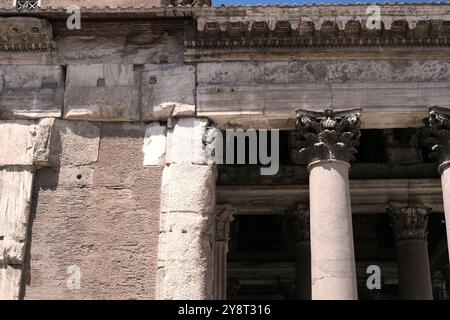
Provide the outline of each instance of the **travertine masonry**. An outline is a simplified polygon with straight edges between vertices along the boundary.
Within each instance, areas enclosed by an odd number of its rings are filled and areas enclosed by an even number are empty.
[[[29,258],[24,279],[26,285],[25,299],[153,299],[155,295],[156,273],[156,261],[158,241],[159,208],[162,166],[143,167],[144,156],[142,149],[146,125],[57,120],[52,135],[52,166],[38,171],[35,180],[32,207],[31,243],[29,249]],[[78,266],[81,273],[80,290],[67,288],[69,266]]]
[[[215,203],[215,183],[217,174],[215,165],[204,162],[203,140],[208,123],[207,119],[187,118],[179,119],[174,128],[169,135],[169,161],[163,172],[161,195],[160,228],[158,259],[157,299],[212,299],[214,295],[214,252],[215,230],[214,225]]]
[[[67,72],[66,90],[64,99],[65,109],[64,117],[67,119],[74,119],[114,121],[128,121],[139,120],[138,104],[139,96],[138,85],[135,72],[132,65],[106,64],[97,64],[95,65],[72,65],[68,67]]]
[[[195,80],[195,67],[183,65],[170,65],[145,65],[142,77],[142,94],[143,114],[144,120],[165,119],[171,116],[178,117],[182,117],[195,116],[195,104],[194,100]]]
[[[64,83],[62,67],[54,65],[28,65],[24,66],[0,65],[0,119],[29,119],[49,117],[60,117],[61,115],[64,91]]]
[[[172,164],[164,169],[162,188],[162,195],[158,263],[158,274],[157,299],[213,299],[214,255],[214,225],[215,191],[215,167],[208,165],[183,165]]]
[[[0,163],[0,284],[0,299],[18,299],[20,295],[20,281],[25,260],[25,252],[29,221],[33,179],[35,168],[48,165],[49,157],[48,149],[53,119],[43,119],[37,123],[30,121],[0,121],[0,148],[1,152]]]

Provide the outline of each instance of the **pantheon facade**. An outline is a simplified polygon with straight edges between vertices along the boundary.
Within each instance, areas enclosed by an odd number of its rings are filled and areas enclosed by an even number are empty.
[[[0,0],[0,299],[207,299],[347,300],[450,300],[450,272],[447,240],[450,230],[450,3],[265,6],[214,6],[207,0],[123,0],[85,1],[51,0],[29,1]],[[269,150],[278,170],[262,175],[267,162],[251,153]],[[243,148],[220,148],[235,139]],[[269,134],[272,139],[261,144],[263,134]]]

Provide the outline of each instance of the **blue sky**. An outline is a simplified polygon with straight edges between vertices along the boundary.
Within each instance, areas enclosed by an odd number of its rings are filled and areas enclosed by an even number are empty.
[[[371,0],[337,0],[333,1],[327,0],[320,0],[316,1],[308,0],[212,0],[214,5],[215,6],[219,6],[223,4],[226,5],[247,5],[270,4],[303,4],[318,3],[316,4],[323,3],[340,3],[338,2],[347,3],[359,3],[357,2],[366,3],[373,3],[378,2],[383,3],[388,1],[382,0],[378,1],[374,0],[370,1]],[[408,0],[397,1],[400,2],[421,2],[419,3],[433,2],[428,0],[418,0],[414,1]],[[437,3],[441,0],[436,0]],[[389,1],[392,2],[398,2],[396,1]]]

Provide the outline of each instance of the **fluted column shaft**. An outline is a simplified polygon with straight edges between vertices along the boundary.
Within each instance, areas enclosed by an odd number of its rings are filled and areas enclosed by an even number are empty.
[[[399,278],[399,287],[400,299],[407,300],[433,300],[432,282],[429,263],[427,239],[427,222],[430,209],[421,205],[409,203],[404,204],[400,203],[391,203],[388,209],[391,223],[396,241],[397,262]]]
[[[350,166],[349,162],[356,151],[354,147],[358,144],[360,123],[359,114],[353,110],[339,112],[329,109],[323,113],[319,113],[302,110],[297,111],[297,126],[299,130],[299,139],[300,154],[308,165],[309,172],[310,204],[310,218],[312,293],[312,300],[357,300],[357,283],[354,250],[348,171]]]

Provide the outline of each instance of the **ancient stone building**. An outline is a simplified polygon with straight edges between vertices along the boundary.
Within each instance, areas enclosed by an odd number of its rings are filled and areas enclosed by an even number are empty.
[[[247,7],[211,7],[208,1],[133,0],[77,1],[81,20],[77,28],[77,10],[69,0],[12,1],[0,0],[0,299],[450,299],[450,272],[447,239],[450,210],[450,4],[385,4],[370,8],[366,5],[316,5]],[[266,172],[268,162],[252,153],[269,149],[278,154],[276,171]],[[219,146],[236,141],[246,147],[221,150]]]

